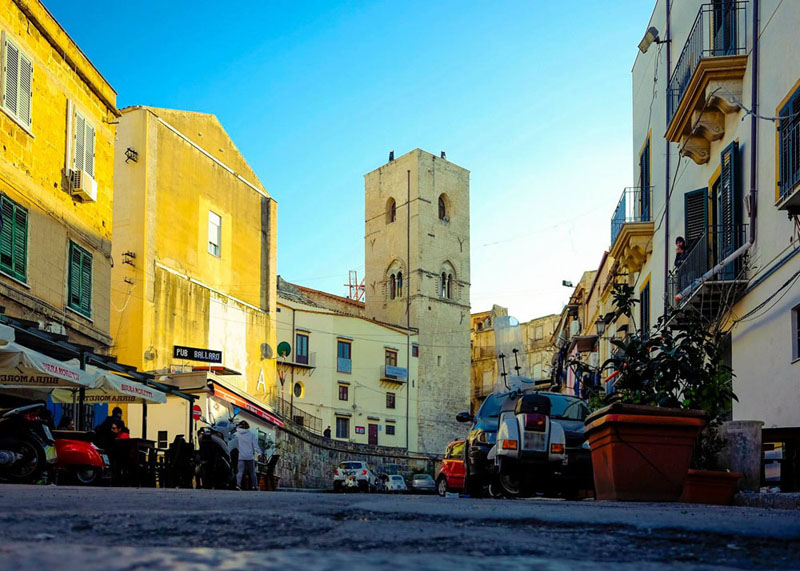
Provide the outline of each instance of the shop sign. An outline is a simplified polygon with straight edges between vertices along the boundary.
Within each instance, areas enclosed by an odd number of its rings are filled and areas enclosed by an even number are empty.
[[[355,429],[355,433],[358,434],[365,434],[365,427],[363,426],[356,426]]]
[[[189,360],[213,363],[222,363],[222,351],[212,350],[200,348],[196,348],[184,346],[174,345],[173,348],[173,357],[182,360]]]

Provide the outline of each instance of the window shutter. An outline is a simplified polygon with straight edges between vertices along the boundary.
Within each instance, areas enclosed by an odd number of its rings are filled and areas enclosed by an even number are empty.
[[[32,94],[33,66],[32,61],[23,54],[20,53],[19,66],[19,80],[18,103],[18,118],[26,125],[30,126],[32,123]]]
[[[690,247],[706,233],[708,222],[708,190],[705,188],[690,192],[685,194],[685,237],[687,247]]]
[[[18,111],[18,93],[19,71],[19,50],[10,41],[5,40],[5,70],[4,102],[5,106],[16,116]]]
[[[84,163],[86,172],[90,173],[90,176],[94,177],[94,160],[95,138],[95,129],[87,121],[85,124],[86,139],[85,148],[85,158]]]
[[[72,308],[76,309],[80,307],[81,268],[81,255],[80,251],[75,244],[71,244],[70,253],[69,284],[69,304]]]
[[[87,252],[81,252],[81,271],[80,275],[81,287],[81,293],[80,308],[83,313],[88,316],[91,315],[92,274],[92,260],[91,255]]]
[[[779,173],[779,188],[780,196],[783,197],[800,182],[800,89],[789,100],[779,113],[780,119],[778,128],[780,144],[779,155],[780,168]]]
[[[80,113],[76,113],[75,130],[74,166],[75,170],[85,170],[85,159],[86,137],[86,120]]]
[[[27,224],[28,214],[23,208],[14,208],[13,241],[13,273],[20,279],[24,280],[26,276],[27,238]]]
[[[740,203],[741,190],[739,180],[738,142],[734,141],[722,151],[720,158],[721,169],[719,187],[717,197],[717,225],[718,223],[716,246],[717,263],[721,261],[726,257],[733,253],[739,245],[740,239],[741,208]],[[723,275],[725,279],[732,279],[735,268],[730,267],[725,270]]]
[[[0,266],[7,271],[13,272],[13,254],[14,220],[14,208],[12,203],[3,196],[1,202],[3,223],[0,232]]]

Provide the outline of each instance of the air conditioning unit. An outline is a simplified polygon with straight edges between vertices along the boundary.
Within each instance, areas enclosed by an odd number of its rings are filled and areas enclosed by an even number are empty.
[[[593,352],[589,354],[588,363],[590,367],[594,368],[598,368],[600,364],[599,353],[597,352]]]
[[[574,320],[570,322],[570,337],[574,337],[579,335],[580,333],[580,323],[578,320]]]
[[[97,198],[97,184],[90,174],[84,170],[72,170],[70,180],[70,188],[72,196],[79,196],[82,200],[87,201],[96,202]]]

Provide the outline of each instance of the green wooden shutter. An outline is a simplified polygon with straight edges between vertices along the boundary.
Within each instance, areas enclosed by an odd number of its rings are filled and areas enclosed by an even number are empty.
[[[70,243],[69,284],[68,303],[71,308],[87,317],[91,317],[92,272],[92,257],[90,253],[74,243]]]
[[[14,230],[14,206],[12,202],[6,198],[2,196],[1,203],[3,223],[0,232],[0,268],[9,273],[13,273],[13,252]]]
[[[14,214],[13,245],[13,273],[18,279],[25,280],[27,267],[27,232],[28,212],[19,207],[14,207]]]
[[[3,223],[0,232],[0,269],[10,275],[22,281],[26,281],[27,263],[27,231],[28,215],[27,211],[6,197],[1,198]]]
[[[689,248],[705,235],[707,231],[708,221],[708,188],[702,188],[685,194],[684,200],[685,206],[685,239],[686,243]]]
[[[721,169],[719,187],[717,195],[717,231],[715,248],[718,263],[731,254],[740,246],[741,238],[741,199],[740,168],[738,154],[738,142],[734,141],[721,152],[720,161]],[[735,267],[731,265],[722,272],[722,279],[733,279],[735,272]]]
[[[81,292],[80,309],[82,313],[88,317],[91,313],[92,278],[92,260],[91,255],[83,250],[80,271]]]

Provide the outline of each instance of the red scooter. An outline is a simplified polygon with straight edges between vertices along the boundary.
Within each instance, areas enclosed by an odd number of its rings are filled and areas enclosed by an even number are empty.
[[[53,432],[58,458],[57,466],[60,476],[76,482],[81,485],[93,485],[110,482],[111,475],[109,458],[104,451],[93,444],[94,432],[55,430]]]

